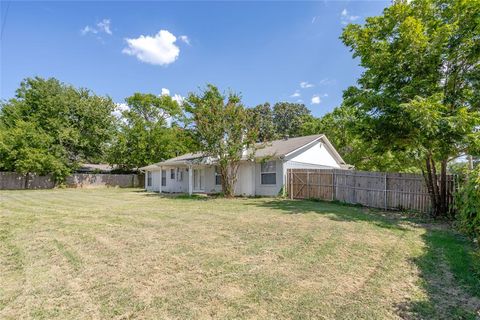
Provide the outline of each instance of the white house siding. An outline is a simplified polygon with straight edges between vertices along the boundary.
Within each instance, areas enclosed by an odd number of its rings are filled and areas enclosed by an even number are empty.
[[[167,166],[161,168],[166,171],[166,186],[162,186],[162,192],[175,193],[184,193],[188,192],[188,173],[185,168],[178,168],[179,170],[183,171],[183,177],[182,181],[178,181],[178,179],[177,174],[178,174],[177,167],[165,167]],[[176,170],[175,171],[175,175],[174,179],[171,179],[171,174],[170,170],[172,169]]]
[[[213,166],[208,166],[210,167],[205,167],[205,192],[210,193],[217,193],[221,192],[221,185],[215,185],[215,167]]]
[[[255,163],[255,195],[266,196],[277,196],[280,192],[283,186],[283,160],[276,160],[276,185],[261,185],[261,165],[259,162]]]
[[[245,161],[240,164],[238,171],[238,177],[237,182],[235,188],[235,194],[243,196],[251,196],[255,195],[255,185],[254,181],[255,177],[255,163],[251,161]]]
[[[291,161],[297,163],[301,163],[313,165],[320,165],[325,167],[336,168],[340,168],[340,166],[331,153],[324,144],[320,142],[316,142],[311,146],[298,152],[288,157],[288,161]]]
[[[160,179],[160,171],[151,171],[152,173],[152,182],[151,186],[147,186],[148,180],[146,175],[145,179],[146,191],[159,191]]]

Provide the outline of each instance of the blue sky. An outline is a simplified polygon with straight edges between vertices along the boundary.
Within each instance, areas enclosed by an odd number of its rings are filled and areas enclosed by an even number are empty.
[[[108,95],[116,102],[123,102],[124,98],[135,92],[160,94],[163,87],[172,95],[185,96],[210,82],[224,90],[231,89],[242,94],[245,105],[252,106],[265,102],[301,101],[319,117],[341,103],[342,91],[355,82],[361,71],[351,54],[338,38],[347,22],[362,23],[365,17],[380,14],[389,1],[259,2],[16,2],[2,2],[0,26],[4,26],[1,42],[0,99],[11,99],[21,79],[32,76],[55,77],[64,82],[91,89],[97,94]]]

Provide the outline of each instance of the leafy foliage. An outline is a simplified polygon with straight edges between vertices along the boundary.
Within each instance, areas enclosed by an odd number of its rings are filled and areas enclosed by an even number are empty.
[[[276,139],[279,134],[276,129],[277,129],[274,120],[274,114],[272,109],[269,103],[264,103],[252,108],[246,109],[249,116],[249,126],[253,128],[258,128],[258,134],[257,139],[262,142],[271,141]]]
[[[348,88],[344,93],[344,103],[357,109],[359,117],[358,125],[364,140],[373,143],[378,154],[390,151],[410,154],[424,174],[435,207],[434,216],[445,215],[448,210],[446,206],[446,170],[448,161],[466,153],[479,154],[480,134],[477,129],[480,124],[480,109],[478,92],[480,75],[480,53],[479,26],[480,0],[465,1],[461,0],[413,0],[412,2],[396,1],[379,16],[367,18],[364,26],[350,24],[344,30],[341,38],[360,60],[360,65],[366,69],[355,86]],[[437,167],[440,167],[440,179],[437,178]]]
[[[114,105],[110,98],[97,96],[85,89],[78,89],[62,83],[55,79],[44,79],[36,77],[24,79],[16,93],[16,97],[2,104],[0,115],[0,170],[18,171],[23,173],[32,172],[41,174],[52,173],[60,180],[64,177],[82,161],[97,161],[103,157],[114,130],[112,113]]]
[[[237,174],[240,160],[246,155],[243,150],[249,150],[251,155],[256,143],[258,130],[247,123],[250,117],[248,113],[241,103],[241,97],[234,93],[229,93],[228,96],[223,95],[215,86],[209,84],[205,90],[199,95],[191,93],[187,99],[188,103],[187,111],[192,115],[192,122],[194,125],[192,129],[200,150],[217,161],[222,179],[222,192],[227,197],[232,197],[237,179]]]
[[[274,104],[273,111],[273,120],[275,124],[276,128],[277,135],[283,136],[287,135],[291,137],[296,137],[301,135],[301,127],[304,121],[305,117],[310,116],[311,113],[309,109],[305,107],[305,105],[296,103],[281,102]]]
[[[132,96],[125,99],[129,109],[122,111],[122,116],[118,122],[118,131],[108,155],[108,159],[109,163],[117,165],[123,170],[128,171],[149,164],[161,161],[184,153],[194,148],[193,141],[189,132],[180,126],[178,122],[183,118],[183,110],[181,106],[169,96],[158,96],[151,94],[146,94],[136,93]],[[167,121],[171,121],[171,125],[169,127]]]
[[[354,165],[357,170],[394,172],[417,172],[420,170],[415,167],[415,162],[411,160],[408,154],[397,151],[392,151],[376,152],[374,143],[364,140],[361,133],[358,129],[359,116],[356,108],[345,105],[335,108],[332,112],[325,114],[322,118],[317,118],[310,116],[305,118],[301,128],[301,135],[324,134],[326,135],[348,164]]]
[[[466,173],[466,179],[461,185],[456,195],[457,220],[460,230],[480,242],[480,165],[476,169],[470,172]]]

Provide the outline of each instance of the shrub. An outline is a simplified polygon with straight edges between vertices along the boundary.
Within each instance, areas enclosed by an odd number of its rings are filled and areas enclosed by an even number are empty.
[[[457,223],[460,230],[476,240],[477,242],[480,241],[480,165],[476,169],[468,173],[456,194]]]

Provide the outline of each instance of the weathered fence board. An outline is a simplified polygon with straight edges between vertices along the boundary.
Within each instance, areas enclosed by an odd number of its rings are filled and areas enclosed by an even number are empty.
[[[87,174],[75,173],[68,177],[64,183],[69,187],[75,188],[100,187],[104,186],[121,187],[142,187],[144,184],[144,175],[134,174]],[[55,181],[51,175],[41,176],[33,174],[26,174],[26,175],[14,172],[0,172],[0,190],[11,190],[34,189],[50,189],[55,187]]]
[[[422,176],[415,174],[374,172],[328,169],[289,169],[287,173],[287,183],[286,188],[287,192],[292,199],[305,199],[312,198],[329,201],[334,200],[354,204],[359,204],[370,207],[393,210],[409,210],[428,213],[432,207],[429,194]],[[453,195],[455,188],[455,177],[449,174],[447,182],[448,205],[453,203]]]

